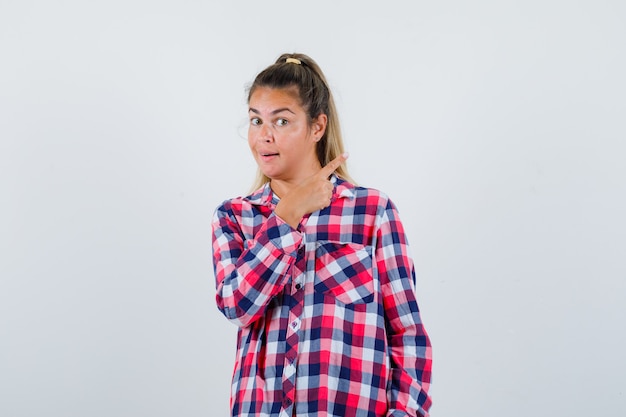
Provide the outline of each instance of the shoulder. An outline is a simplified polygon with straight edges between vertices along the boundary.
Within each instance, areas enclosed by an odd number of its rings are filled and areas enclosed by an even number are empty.
[[[239,217],[253,210],[254,205],[263,205],[265,196],[265,187],[263,187],[246,196],[239,196],[225,200],[216,208],[215,213],[216,217],[222,217],[226,216],[231,217]]]
[[[341,196],[348,197],[354,200],[354,204],[361,207],[377,208],[377,211],[383,211],[390,207],[394,207],[388,195],[379,189],[356,185],[338,178],[337,183],[338,192]]]
[[[380,190],[379,189],[360,186],[355,186],[355,194],[356,198],[364,198],[369,200],[378,204],[386,205],[390,200],[387,194]]]

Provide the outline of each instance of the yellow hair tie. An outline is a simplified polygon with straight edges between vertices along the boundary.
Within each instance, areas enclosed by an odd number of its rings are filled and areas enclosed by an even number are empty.
[[[285,63],[291,63],[301,65],[302,63],[299,59],[295,58],[286,58]]]

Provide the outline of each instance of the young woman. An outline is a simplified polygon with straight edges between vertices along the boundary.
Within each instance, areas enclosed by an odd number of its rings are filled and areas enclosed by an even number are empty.
[[[213,221],[213,252],[218,307],[225,316],[239,327],[231,396],[232,416],[268,417],[427,416],[432,401],[428,395],[431,373],[431,349],[429,339],[421,321],[414,290],[415,275],[403,228],[394,205],[384,194],[376,190],[355,186],[347,173],[337,114],[325,77],[312,59],[302,54],[285,54],[256,77],[249,91],[249,145],[259,169],[256,191],[249,196],[230,199],[217,208]]]

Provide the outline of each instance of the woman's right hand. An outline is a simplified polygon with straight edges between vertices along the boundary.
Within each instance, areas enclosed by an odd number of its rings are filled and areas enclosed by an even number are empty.
[[[275,209],[275,214],[281,218],[292,227],[296,229],[304,215],[323,209],[330,205],[333,193],[333,185],[329,178],[336,169],[347,160],[349,154],[345,153],[340,155],[323,167],[315,174],[305,180],[280,199]]]

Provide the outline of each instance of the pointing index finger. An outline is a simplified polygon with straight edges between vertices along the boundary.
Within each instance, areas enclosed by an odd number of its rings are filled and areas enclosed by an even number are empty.
[[[322,168],[319,173],[323,178],[327,178],[338,168],[346,161],[349,155],[346,151],[344,153],[338,156]]]

